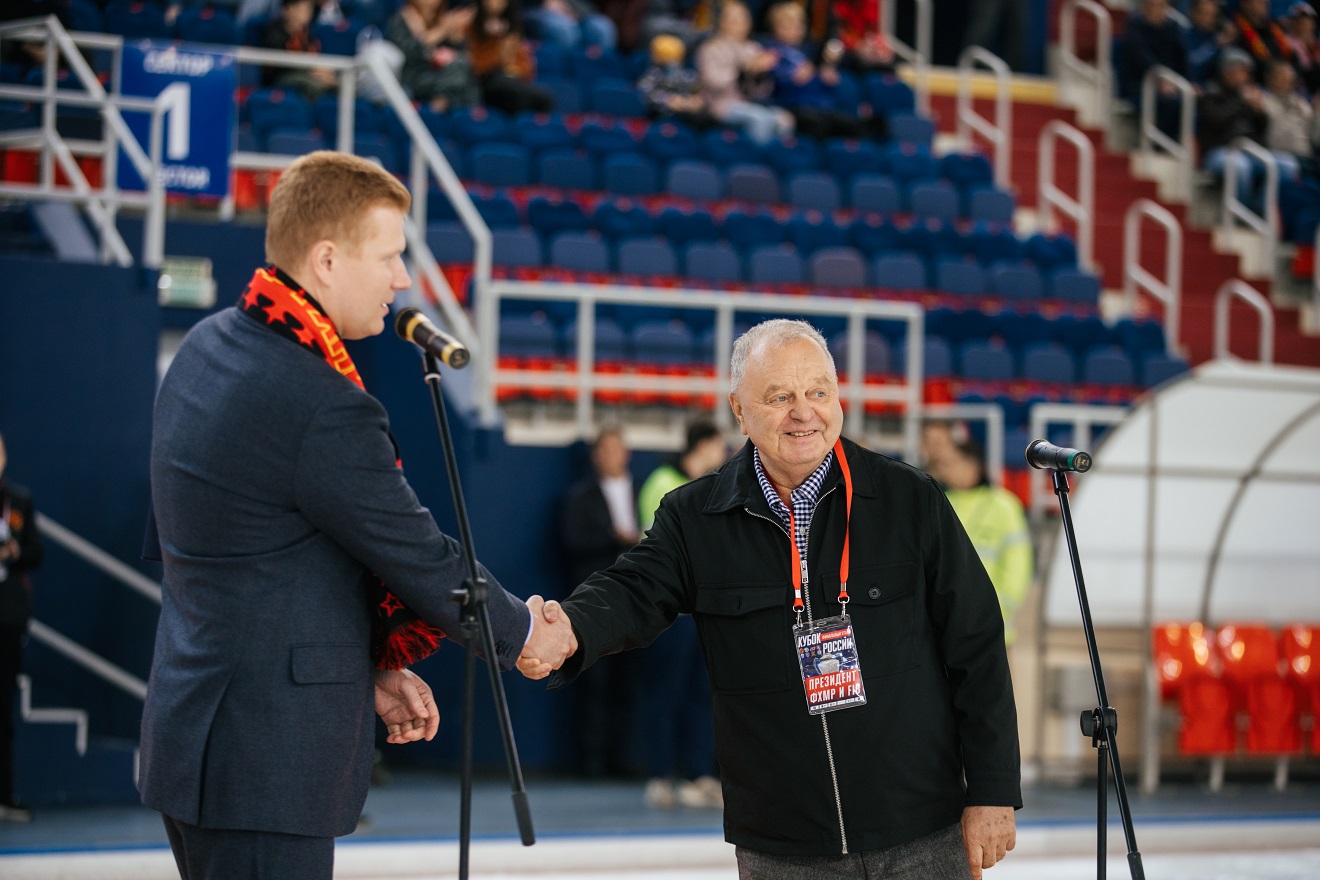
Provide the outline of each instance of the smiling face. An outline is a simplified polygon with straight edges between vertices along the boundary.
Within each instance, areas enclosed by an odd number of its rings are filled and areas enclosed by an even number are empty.
[[[312,252],[313,268],[319,289],[312,290],[343,339],[360,339],[381,333],[396,293],[409,287],[411,283],[402,259],[405,245],[403,212],[390,206],[378,205],[369,209],[363,218],[358,242],[321,241],[314,245]]]
[[[836,376],[824,351],[810,339],[799,338],[779,344],[768,342],[750,354],[739,386],[730,396],[730,402],[743,434],[748,436],[756,447],[767,475],[782,495],[799,486],[822,462],[840,436],[843,419]]]

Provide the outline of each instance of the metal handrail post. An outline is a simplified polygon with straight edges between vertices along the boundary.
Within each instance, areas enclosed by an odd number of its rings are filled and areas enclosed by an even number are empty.
[[[1222,284],[1216,294],[1215,303],[1214,356],[1218,359],[1230,357],[1229,342],[1230,308],[1232,299],[1239,298],[1257,312],[1260,317],[1259,350],[1259,363],[1270,365],[1273,361],[1274,335],[1274,317],[1272,308],[1264,296],[1239,279],[1232,279]]]
[[[972,132],[980,135],[992,144],[994,170],[996,186],[1011,190],[1012,116],[1010,87],[1012,72],[1004,61],[982,47],[970,46],[959,55],[956,121],[957,125],[956,136],[962,147],[969,148],[973,145]],[[972,100],[972,75],[977,64],[989,69],[995,75],[995,118],[993,122],[975,112]]]
[[[1038,198],[1038,212],[1042,226],[1047,229],[1052,228],[1054,220],[1053,212],[1055,208],[1073,219],[1077,227],[1079,264],[1092,272],[1096,268],[1093,253],[1094,221],[1094,185],[1095,167],[1094,148],[1090,140],[1078,129],[1060,120],[1053,120],[1044,126],[1039,137]],[[1078,192],[1076,197],[1068,196],[1054,182],[1054,143],[1060,138],[1066,140],[1076,148],[1078,155]]]
[[[1193,187],[1193,120],[1197,95],[1195,87],[1185,78],[1165,66],[1157,65],[1148,71],[1142,82],[1138,152],[1145,158],[1153,157],[1157,148],[1170,156],[1178,164],[1178,197],[1185,202],[1190,201]],[[1157,88],[1160,83],[1168,83],[1176,89],[1180,96],[1178,139],[1172,138],[1159,129],[1155,117],[1155,106],[1157,102]]]
[[[928,115],[930,108],[929,70],[933,44],[933,9],[932,0],[913,0],[915,11],[915,46],[910,46],[897,38],[895,32],[896,2],[881,2],[881,31],[889,41],[895,55],[913,65],[916,83],[916,108],[922,115]]]
[[[1105,6],[1092,0],[1066,0],[1060,11],[1059,37],[1060,43],[1059,60],[1064,67],[1091,84],[1094,91],[1093,99],[1080,105],[1079,109],[1091,109],[1088,119],[1102,125],[1108,123],[1112,89],[1112,76],[1111,45],[1113,25],[1111,14]],[[1096,23],[1096,62],[1091,64],[1082,60],[1076,51],[1076,16],[1078,12],[1083,12],[1093,17]]]
[[[1181,225],[1171,212],[1152,200],[1139,198],[1129,207],[1124,219],[1124,245],[1123,290],[1125,311],[1129,314],[1135,313],[1137,290],[1143,290],[1164,304],[1164,322],[1168,346],[1171,351],[1181,354],[1180,331],[1180,307],[1182,284],[1183,231]],[[1166,240],[1163,281],[1141,266],[1141,222],[1147,218],[1163,226],[1166,232]]]

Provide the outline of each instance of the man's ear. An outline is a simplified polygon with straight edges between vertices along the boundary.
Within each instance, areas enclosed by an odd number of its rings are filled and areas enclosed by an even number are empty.
[[[728,398],[733,413],[739,425],[740,432],[745,435],[749,434],[743,422],[743,413],[742,406],[735,394],[731,392]]]
[[[317,242],[310,248],[308,262],[321,287],[326,287],[329,283],[339,255],[335,243],[328,239]]]

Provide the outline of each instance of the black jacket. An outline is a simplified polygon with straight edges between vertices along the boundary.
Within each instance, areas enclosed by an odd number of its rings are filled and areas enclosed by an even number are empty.
[[[593,474],[570,487],[564,498],[560,513],[560,535],[568,572],[570,589],[594,573],[610,566],[622,552],[632,546],[631,542],[620,542],[616,536],[608,504],[600,485],[599,478]],[[636,508],[636,492],[634,487],[633,504]]]
[[[1215,81],[1199,98],[1197,108],[1197,134],[1202,158],[1213,149],[1228,146],[1236,137],[1244,137],[1263,144],[1268,126],[1268,117],[1244,98],[1239,90],[1228,89],[1219,81]]]
[[[957,822],[965,805],[1021,806],[1017,723],[998,602],[982,565],[939,487],[920,471],[843,441],[854,480],[849,594],[868,703],[826,715],[838,790],[837,804],[822,722],[808,714],[791,633],[790,547],[787,531],[770,509],[755,478],[750,444],[718,471],[667,494],[645,539],[608,569],[588,579],[565,603],[581,647],[551,682],[553,687],[571,679],[601,655],[649,644],[680,612],[692,612],[698,624],[713,691],[716,749],[724,784],[726,839],[733,844],[784,856],[824,856],[842,852],[841,811],[849,853],[906,843]],[[837,614],[838,575],[844,529],[844,492],[837,462],[827,476],[809,536],[809,597],[815,618]]]
[[[32,603],[31,588],[26,573],[39,567],[43,558],[43,547],[38,530],[33,502],[30,495],[21,487],[0,481],[0,511],[8,511],[10,536],[19,543],[19,556],[3,565],[6,573],[0,576],[0,625],[13,626],[25,626],[31,614]]]

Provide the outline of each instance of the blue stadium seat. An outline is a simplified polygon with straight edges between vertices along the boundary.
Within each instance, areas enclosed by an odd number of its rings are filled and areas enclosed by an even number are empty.
[[[944,181],[926,180],[913,182],[907,189],[906,200],[907,208],[919,219],[934,219],[950,223],[957,218],[959,210],[959,195],[952,185]]]
[[[532,178],[528,151],[520,145],[509,143],[492,142],[475,144],[469,152],[468,167],[471,178],[478,182],[493,186],[524,186],[530,184]]]
[[[609,317],[598,315],[595,322],[594,345],[596,362],[617,362],[632,359],[631,348],[626,331],[617,321]],[[565,354],[575,355],[577,343],[577,320],[572,320],[565,326],[563,336]]]
[[[1023,379],[1039,382],[1073,384],[1076,380],[1076,362],[1071,352],[1063,346],[1053,342],[1038,342],[1029,345],[1023,349],[1021,375]]]
[[[583,124],[578,135],[579,145],[598,158],[618,153],[636,152],[639,148],[639,144],[629,128],[621,123],[598,121],[590,121]]]
[[[915,93],[908,85],[892,73],[876,73],[865,77],[865,86],[867,97],[875,112],[891,117],[896,113],[912,113],[915,109]]]
[[[792,284],[802,283],[804,279],[804,268],[802,260],[795,247],[783,243],[775,245],[764,245],[754,248],[749,255],[748,278],[753,283]]]
[[[986,341],[972,341],[963,345],[959,353],[959,372],[964,378],[982,381],[1006,381],[1014,378],[1015,370],[1012,353],[1006,346]]]
[[[647,128],[641,139],[642,150],[659,164],[664,165],[681,160],[696,160],[705,158],[698,136],[687,126],[672,122],[653,122]]]
[[[1048,342],[1054,339],[1050,320],[1040,313],[1033,311],[1023,313],[1008,311],[998,315],[995,321],[995,332],[1010,346],[1020,351],[1024,351],[1035,344]]]
[[[513,228],[521,225],[521,220],[517,206],[508,196],[498,193],[488,196],[475,195],[471,196],[474,206],[483,219],[491,229],[502,228]]]
[[[266,136],[265,152],[284,155],[303,155],[307,153],[326,148],[320,135],[306,129],[296,129],[274,128]]]
[[[927,379],[948,377],[953,374],[953,358],[949,343],[944,339],[935,335],[927,335],[924,339],[922,345],[923,377]],[[907,374],[906,339],[899,342],[895,348],[892,362],[897,373],[904,376]]]
[[[861,174],[877,174],[886,172],[886,165],[880,148],[870,141],[860,141],[836,138],[828,141],[825,146],[823,164],[842,179],[849,179]]]
[[[895,112],[888,115],[888,124],[890,137],[895,141],[930,146],[934,137],[935,129],[933,121],[928,117],[910,113]]]
[[[900,210],[900,195],[897,185],[890,176],[877,173],[860,173],[852,177],[849,187],[850,191],[849,202],[850,206],[859,211],[889,215]]]
[[[1064,267],[1075,267],[1077,263],[1076,245],[1072,238],[1064,234],[1050,235],[1038,232],[1028,237],[1021,245],[1022,256],[1033,261],[1043,272]]]
[[[663,209],[656,218],[656,232],[670,241],[677,249],[695,241],[713,241],[719,237],[719,230],[711,212],[701,209],[689,210],[672,206]]]
[[[551,151],[572,150],[576,145],[576,139],[559,114],[522,113],[515,118],[512,128],[512,133],[515,139],[535,155],[544,155]]]
[[[354,135],[352,150],[356,155],[375,160],[386,170],[395,174],[402,173],[403,168],[399,155],[399,146],[384,133],[361,132]]]
[[[884,156],[889,172],[901,186],[906,186],[916,181],[925,180],[933,180],[938,177],[937,166],[927,146],[908,143],[892,143],[885,149]]]
[[[849,232],[847,228],[837,224],[831,215],[815,211],[808,211],[791,217],[786,225],[789,239],[804,257],[824,248],[849,246]]]
[[[772,141],[763,147],[762,154],[764,161],[777,172],[781,178],[785,178],[795,172],[820,170],[821,166],[819,149],[813,140],[788,137]]]
[[[864,287],[867,279],[866,265],[861,255],[853,247],[839,246],[819,249],[810,255],[808,262],[808,278],[810,283],[826,287]]]
[[[1159,320],[1147,319],[1139,320],[1124,316],[1114,323],[1113,334],[1116,341],[1125,348],[1139,361],[1150,353],[1165,353],[1167,346],[1163,324]]]
[[[155,3],[138,0],[113,0],[105,7],[104,16],[105,29],[108,33],[118,35],[128,39],[142,39],[167,40],[172,36],[169,25],[165,21],[163,7]]]
[[[596,232],[560,232],[549,240],[549,264],[555,267],[579,272],[606,273],[610,270],[608,249],[604,241]]]
[[[1148,388],[1162,383],[1188,372],[1189,368],[1185,360],[1177,356],[1157,352],[1145,356],[1141,363],[1141,384]]]
[[[712,200],[722,198],[724,193],[724,182],[721,174],[711,162],[693,159],[681,159],[673,161],[666,173],[665,192],[671,195],[686,198]]]
[[[971,341],[985,341],[991,336],[993,319],[978,309],[956,309],[948,307],[938,307],[927,311],[926,334],[938,336],[958,346]]]
[[[972,252],[984,266],[1000,261],[1016,261],[1024,256],[1022,243],[1010,228],[995,226],[982,222],[976,222],[968,235]]]
[[[499,325],[499,348],[501,355],[516,357],[534,357],[549,358],[561,355],[558,330],[543,311],[526,314],[501,314]]]
[[[543,259],[541,243],[535,232],[524,227],[513,229],[498,229],[492,231],[492,259],[494,264],[501,266],[538,267],[543,264]]]
[[[735,208],[725,215],[723,227],[725,235],[735,248],[744,253],[748,253],[754,248],[761,245],[782,243],[788,234],[785,226],[773,215],[767,211],[745,211]]]
[[[575,80],[565,80],[541,82],[541,86],[549,91],[552,97],[553,105],[557,112],[565,114],[577,114],[583,112],[583,102],[582,93]]]
[[[313,116],[315,124],[320,130],[326,143],[332,145],[336,142],[339,120],[339,102],[336,95],[330,94],[319,98],[313,106]],[[380,107],[365,99],[357,98],[353,106],[353,126],[355,134],[365,133],[379,134],[386,132],[386,120]]]
[[[779,181],[773,170],[767,166],[756,164],[737,164],[729,167],[727,177],[727,187],[729,198],[739,200],[762,203],[777,203],[781,201],[781,195]]]
[[[594,112],[611,116],[629,118],[638,118],[646,116],[646,107],[635,85],[626,79],[603,78],[595,80],[590,86],[590,109]]]
[[[1134,367],[1131,359],[1123,349],[1117,346],[1099,346],[1088,351],[1083,359],[1082,372],[1082,381],[1087,384],[1107,386],[1131,386],[1136,384]]]
[[[877,330],[867,329],[864,336],[863,372],[868,375],[885,374],[891,370],[891,359],[889,345],[884,336]],[[849,350],[847,331],[830,335],[828,345],[835,362],[836,368],[841,372],[846,372],[848,368]]]
[[[1053,298],[1064,301],[1098,307],[1100,294],[1100,278],[1092,273],[1069,267],[1064,267],[1053,271],[1050,277],[1050,294]]]
[[[474,242],[469,232],[460,222],[452,221],[429,223],[426,228],[426,241],[437,262],[442,264],[451,263],[471,263],[474,259]]]
[[[883,251],[899,250],[899,237],[895,226],[876,215],[857,216],[848,227],[848,242],[864,254],[878,254]]]
[[[797,171],[787,177],[788,203],[801,208],[825,211],[834,211],[841,207],[841,196],[835,177],[830,173],[818,171]]]
[[[574,52],[571,57],[574,74],[580,84],[586,86],[602,79],[626,80],[628,77],[621,58],[615,50],[603,48],[599,46],[588,46]]]
[[[1034,266],[1024,263],[1001,262],[992,264],[989,270],[989,288],[992,295],[1008,299],[1021,300],[1039,300],[1043,294],[1043,283],[1039,272]]]
[[[104,15],[100,6],[91,0],[71,0],[68,7],[69,20],[67,25],[71,31],[94,33],[102,33],[106,31]]]
[[[667,365],[692,363],[695,358],[695,341],[692,331],[685,323],[676,320],[662,321],[649,320],[638,322],[633,329],[631,343],[634,359],[641,363]]]
[[[258,144],[264,146],[269,133],[277,128],[308,131],[313,127],[312,108],[301,94],[293,90],[273,88],[257,90],[249,95],[243,109],[252,127],[252,133]]]
[[[624,240],[617,247],[617,272],[626,275],[649,276],[674,276],[678,274],[678,261],[673,247],[664,238],[653,237]]]
[[[938,163],[938,173],[940,177],[949,181],[962,192],[969,193],[978,187],[994,186],[994,172],[989,160],[985,155],[979,152],[952,152],[941,157]]]
[[[871,276],[874,286],[883,289],[899,291],[917,291],[927,289],[926,266],[920,258],[910,253],[893,252],[876,256],[871,263]]]
[[[1065,314],[1057,317],[1051,322],[1050,327],[1054,339],[1067,346],[1079,357],[1098,347],[1108,346],[1114,343],[1112,331],[1099,317],[1094,315],[1081,317]]]
[[[575,201],[569,200],[550,199],[544,196],[536,196],[529,200],[527,206],[527,216],[529,224],[539,235],[548,236],[567,230],[587,230],[592,226],[582,206]]]
[[[180,40],[197,43],[225,45],[238,45],[241,35],[234,17],[229,11],[209,4],[185,7],[179,14],[175,24],[177,34]]]
[[[606,191],[620,195],[637,196],[654,194],[659,188],[658,174],[654,161],[639,153],[609,153],[604,159],[602,173],[602,186]]]
[[[973,296],[985,295],[986,287],[985,272],[979,264],[972,260],[964,259],[943,259],[936,262],[935,288],[941,292],[951,294]]]
[[[611,241],[651,236],[656,233],[656,219],[642,207],[627,199],[617,199],[608,201],[602,201],[593,212],[590,218],[591,227]]]
[[[450,111],[450,131],[454,140],[465,147],[492,142],[515,142],[513,130],[507,117],[499,111],[480,107],[460,107]]]
[[[1016,206],[1014,197],[1009,193],[991,186],[982,185],[970,191],[967,201],[966,215],[973,221],[982,221],[986,223],[1008,225],[1012,224]]]
[[[702,141],[702,146],[705,157],[714,163],[717,167],[726,169],[737,163],[760,162],[760,147],[744,131],[721,127],[706,133]]]
[[[543,185],[560,189],[579,190],[592,190],[596,188],[595,171],[596,164],[587,153],[565,149],[549,151],[541,155],[537,161],[537,182]]]
[[[537,82],[544,83],[561,81],[572,76],[572,66],[570,54],[553,42],[538,42],[534,51],[535,65],[535,75]]]
[[[742,264],[738,253],[730,244],[720,241],[697,241],[688,245],[684,253],[683,264],[683,274],[692,279],[713,282],[734,282],[742,279]]]

